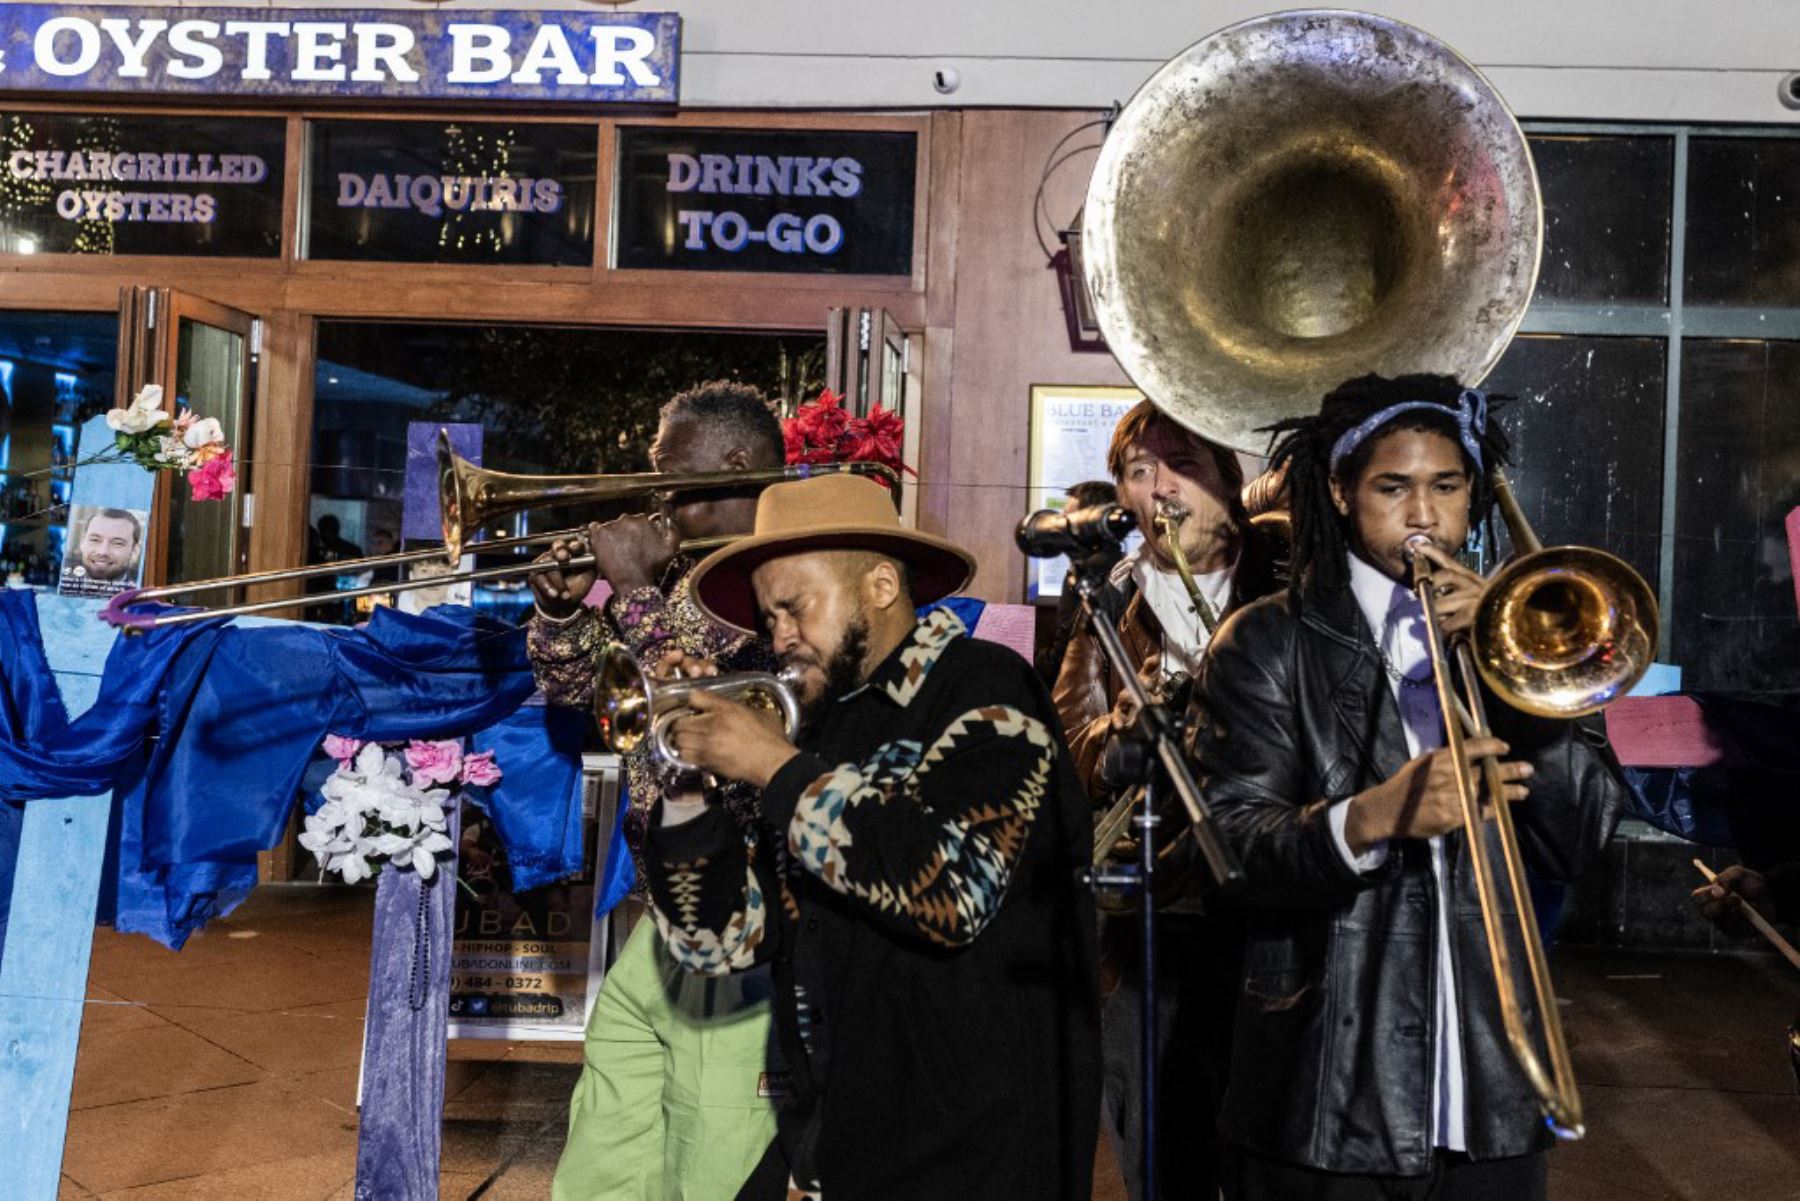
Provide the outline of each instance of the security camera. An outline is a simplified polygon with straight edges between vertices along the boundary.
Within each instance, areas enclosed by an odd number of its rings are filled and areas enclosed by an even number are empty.
[[[1793,72],[1784,76],[1780,81],[1778,88],[1778,97],[1783,106],[1790,109],[1800,110],[1800,72]]]
[[[943,67],[934,71],[932,79],[933,87],[938,93],[947,95],[956,91],[960,85],[960,73],[954,67]]]

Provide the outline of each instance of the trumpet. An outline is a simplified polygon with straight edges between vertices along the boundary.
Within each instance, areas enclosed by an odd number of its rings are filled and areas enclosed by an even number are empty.
[[[799,733],[798,674],[791,669],[779,673],[745,672],[689,679],[654,680],[624,647],[614,646],[603,651],[594,689],[594,714],[604,743],[617,754],[630,754],[648,741],[658,756],[681,770],[694,771],[699,768],[679,756],[668,739],[672,722],[689,709],[689,698],[699,692],[730,698],[758,695],[771,698],[782,714],[787,737],[792,741]]]
[[[441,562],[454,569],[464,553],[525,549],[563,540],[585,541],[585,530],[574,528],[518,537],[470,542],[468,535],[494,520],[534,509],[582,503],[597,504],[651,498],[659,505],[654,519],[661,518],[673,496],[686,492],[736,490],[845,471],[879,478],[898,494],[899,475],[883,464],[863,462],[680,474],[658,473],[537,476],[484,469],[453,453],[446,432],[440,429],[437,454],[443,546],[298,568],[278,569],[126,591],[114,597],[100,614],[100,619],[129,633],[221,617],[261,613],[454,584],[524,579],[549,570],[579,570],[597,565],[591,553],[561,563],[537,561],[438,574],[324,593],[154,615],[130,612],[130,604],[198,593],[365,572],[384,567]],[[699,553],[731,542],[730,537],[681,540],[677,549],[683,553]]]
[[[1412,550],[1414,585],[1423,610],[1436,694],[1456,775],[1465,832],[1509,1048],[1538,1097],[1551,1131],[1568,1140],[1584,1135],[1581,1102],[1525,874],[1523,859],[1495,759],[1490,755],[1472,764],[1464,740],[1491,737],[1478,679],[1510,706],[1538,715],[1570,719],[1592,713],[1627,691],[1647,671],[1657,639],[1658,615],[1648,584],[1627,564],[1606,552],[1582,547],[1543,548],[1519,507],[1503,472],[1495,470],[1491,482],[1518,556],[1485,584],[1469,634],[1447,646],[1437,612],[1434,573],[1430,560]],[[1517,974],[1502,926],[1501,897],[1489,853],[1487,824],[1492,822],[1517,917],[1517,928],[1549,1064],[1527,1033]],[[1452,681],[1452,654],[1464,688],[1459,697]],[[1478,798],[1484,784],[1489,803],[1483,808]],[[1418,534],[1408,545],[1414,549],[1426,536]]]

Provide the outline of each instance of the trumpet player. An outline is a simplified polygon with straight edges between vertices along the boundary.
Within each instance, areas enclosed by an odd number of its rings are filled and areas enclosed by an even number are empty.
[[[1226,614],[1276,588],[1271,549],[1250,523],[1242,501],[1243,474],[1235,453],[1185,429],[1146,400],[1128,411],[1116,425],[1107,455],[1119,502],[1136,517],[1145,542],[1116,565],[1095,602],[1112,616],[1150,691],[1178,704],[1186,700],[1182,683],[1197,671],[1213,629]],[[1240,932],[1233,916],[1208,912],[1197,897],[1179,897],[1163,910],[1158,926],[1160,1080],[1158,1178],[1167,1197],[1211,1197],[1217,1193],[1214,1129],[1228,1055],[1232,984],[1237,974]],[[1137,921],[1111,917],[1101,932],[1104,1116],[1132,1198],[1142,1198],[1140,934]],[[1131,782],[1109,778],[1106,768],[1118,734],[1135,721],[1129,696],[1092,634],[1077,625],[1054,687],[1058,716],[1091,799],[1102,806],[1126,800]]]
[[[1412,553],[1430,560],[1445,638],[1470,630],[1483,581],[1453,558],[1491,503],[1487,472],[1505,457],[1507,442],[1482,395],[1444,376],[1368,377],[1333,390],[1317,415],[1280,422],[1274,464],[1287,467],[1294,532],[1290,588],[1246,608],[1222,628],[1197,682],[1197,774],[1219,824],[1242,858],[1249,925],[1234,1032],[1233,1069],[1223,1113],[1227,1199],[1431,1198],[1435,1201],[1544,1198],[1549,1135],[1528,1082],[1509,1052],[1464,836],[1454,768],[1444,738],[1419,599],[1409,586]],[[1626,795],[1620,771],[1596,723],[1549,721],[1491,702],[1495,737],[1470,741],[1471,756],[1494,755],[1529,868],[1555,879],[1570,880],[1610,837]],[[1516,925],[1507,924],[1515,964],[1525,960]]]
[[[720,695],[698,692],[670,735],[680,758],[762,789],[760,830],[748,838],[715,806],[664,799],[647,842],[656,919],[677,959],[691,970],[720,976],[773,962],[779,1043],[795,1087],[779,1107],[779,1144],[740,1198],[982,1198],[986,1201],[1088,1201],[1099,1094],[1092,905],[1073,877],[1092,840],[1091,817],[1055,728],[1051,702],[1031,665],[1003,648],[970,639],[950,608],[916,614],[966,583],[973,561],[949,542],[901,527],[885,489],[862,478],[832,476],[770,486],[760,500],[754,536],[715,553],[695,569],[694,596],[721,623],[768,631],[804,715],[796,741],[754,711]]]
[[[569,1131],[552,1190],[557,1201],[655,1201],[679,1197],[732,1197],[748,1177],[774,1135],[773,1097],[784,1087],[779,1065],[767,1061],[771,985],[766,969],[711,984],[680,972],[652,922],[638,922],[606,976],[586,1031],[584,1066],[570,1104]],[[531,577],[537,609],[527,641],[536,674],[550,702],[591,708],[600,653],[621,642],[648,669],[678,654],[696,656],[739,670],[772,670],[775,662],[765,639],[711,620],[690,598],[690,576],[696,560],[676,552],[681,539],[748,534],[755,518],[755,491],[676,494],[666,522],[635,514],[589,528],[588,544],[612,592],[602,609],[584,605],[596,572],[548,571]],[[680,474],[779,467],[786,459],[779,421],[758,389],[720,380],[678,394],[664,406],[650,456],[656,471]],[[647,877],[641,857],[648,813],[659,800],[703,796],[716,802],[732,821],[748,825],[757,812],[757,789],[739,782],[705,790],[700,779],[659,765],[647,745],[627,757],[625,831],[637,868],[636,904],[647,899]],[[564,562],[581,548],[559,543],[549,553]]]

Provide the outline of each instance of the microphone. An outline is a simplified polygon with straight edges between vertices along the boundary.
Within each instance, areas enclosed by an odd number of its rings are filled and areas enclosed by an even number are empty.
[[[1118,505],[1088,507],[1067,512],[1043,509],[1022,519],[1015,533],[1017,545],[1028,557],[1051,558],[1067,554],[1073,556],[1119,544],[1136,526],[1136,519],[1129,511]]]

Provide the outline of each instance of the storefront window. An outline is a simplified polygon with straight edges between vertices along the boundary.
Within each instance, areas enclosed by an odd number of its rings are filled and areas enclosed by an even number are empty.
[[[65,548],[67,511],[73,479],[77,432],[82,422],[114,406],[117,319],[109,314],[0,312],[0,586],[52,587]]]
[[[589,266],[595,253],[597,125],[459,121],[445,122],[340,120],[308,122],[309,170],[304,258],[428,263]]]
[[[1669,267],[1673,140],[1667,137],[1534,136],[1529,141],[1539,175],[1544,209],[1545,241],[1536,296],[1541,300],[1633,302],[1659,304],[1666,302]]]
[[[1496,411],[1511,438],[1514,467],[1508,470],[1516,494],[1541,541],[1547,546],[1573,544],[1600,548],[1622,557],[1641,573],[1654,591],[1658,583],[1663,469],[1663,428],[1665,344],[1661,339],[1540,335],[1517,337],[1485,386],[1517,400]]]
[[[1790,689],[1800,685],[1800,620],[1784,519],[1800,501],[1800,411],[1790,402],[1800,385],[1800,222],[1792,213],[1800,188],[1800,138],[1689,132],[1680,128],[1629,131],[1561,125],[1531,135],[1542,179],[1548,230],[1538,301],[1487,386],[1522,396],[1512,421],[1519,498],[1546,544],[1568,541],[1610,549],[1634,565],[1658,592],[1663,621],[1662,659],[1680,666],[1683,687],[1701,689]],[[1684,196],[1687,219],[1673,229],[1669,199]]]
[[[1688,183],[1686,300],[1691,304],[1800,306],[1800,139],[1697,137],[1691,140]]]
[[[1800,620],[1784,519],[1800,502],[1800,408],[1791,399],[1800,393],[1800,342],[1688,339],[1683,343],[1680,439],[1683,472],[1677,502],[1676,607],[1680,617],[1673,646],[1688,675],[1683,683],[1700,688],[1793,688],[1800,659]]]
[[[695,384],[720,378],[750,382],[787,407],[817,392],[825,373],[825,339],[812,334],[745,334],[469,325],[395,325],[358,322],[323,322],[318,333],[308,545],[309,563],[329,562],[392,549],[409,523],[404,508],[408,429],[413,424],[474,423],[481,426],[485,467],[532,474],[617,473],[648,470],[647,452],[662,405],[671,395]],[[476,594],[478,606],[521,618],[529,607],[529,593],[518,587],[493,587]],[[488,533],[507,534],[568,527],[593,513],[541,512]],[[353,603],[327,602],[314,607],[312,620],[347,622],[359,619]],[[321,593],[370,581],[345,575],[316,584]],[[424,524],[436,527],[435,509]]]
[[[0,252],[19,254],[164,255],[278,257],[281,249],[282,192],[285,174],[285,123],[278,119],[164,117],[32,112],[0,109]]]

